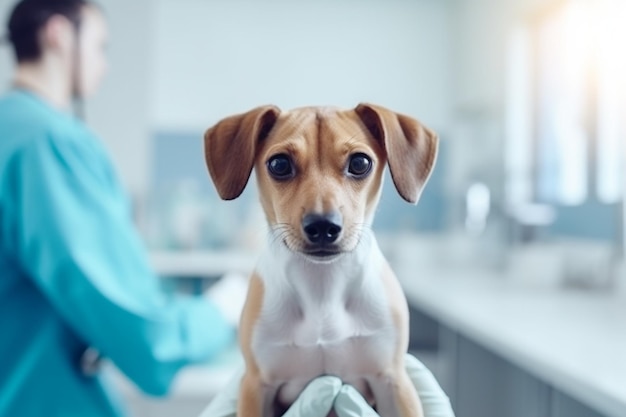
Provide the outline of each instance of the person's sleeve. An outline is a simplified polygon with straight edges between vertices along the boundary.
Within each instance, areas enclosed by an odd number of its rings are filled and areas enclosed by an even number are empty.
[[[15,162],[18,178],[16,188],[18,258],[30,277],[69,324],[84,340],[114,362],[118,368],[147,393],[160,396],[166,393],[175,374],[184,365],[210,359],[234,341],[234,330],[224,319],[216,307],[200,298],[169,297],[162,291],[157,278],[150,267],[145,249],[135,229],[127,202],[107,160],[92,144],[75,141],[56,141],[51,138],[28,146],[19,153]]]

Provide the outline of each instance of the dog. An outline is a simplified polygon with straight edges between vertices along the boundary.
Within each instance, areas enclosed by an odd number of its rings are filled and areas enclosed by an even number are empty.
[[[237,416],[242,417],[272,417],[282,415],[311,380],[322,375],[334,375],[357,389],[382,417],[414,417],[423,415],[421,403],[404,367],[404,356],[408,348],[409,320],[407,301],[393,272],[379,249],[371,227],[383,184],[385,165],[389,167],[394,186],[404,200],[416,204],[435,164],[438,146],[438,136],[415,119],[377,105],[362,103],[350,110],[329,107],[306,107],[283,111],[272,105],[257,107],[245,113],[225,118],[207,130],[204,136],[205,159],[210,176],[220,197],[225,200],[235,199],[242,193],[254,169],[261,203],[269,226],[270,238],[250,279],[249,288],[240,322],[239,341],[245,364],[245,373],[241,382]]]

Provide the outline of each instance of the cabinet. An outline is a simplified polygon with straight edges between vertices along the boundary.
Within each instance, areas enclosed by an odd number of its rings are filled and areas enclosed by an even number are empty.
[[[565,394],[544,381],[441,323],[412,306],[411,311],[411,330],[413,335],[410,348],[431,369],[450,398],[457,417],[607,417]]]

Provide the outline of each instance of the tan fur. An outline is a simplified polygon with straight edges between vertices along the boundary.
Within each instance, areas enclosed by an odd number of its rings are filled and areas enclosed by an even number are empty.
[[[413,385],[405,371],[404,364],[404,357],[408,348],[409,340],[409,312],[406,299],[398,281],[390,266],[386,264],[382,277],[385,287],[388,299],[392,300],[392,315],[399,332],[400,338],[397,342],[391,378],[395,382],[392,387],[396,401],[400,405],[401,417],[422,416],[423,414],[422,406]]]
[[[239,340],[242,353],[246,367],[246,374],[242,382],[240,393],[240,400],[238,403],[238,416],[261,416],[262,403],[261,392],[261,378],[259,374],[259,369],[253,354],[250,349],[251,343],[252,331],[260,313],[264,293],[263,284],[257,275],[253,273],[251,277],[246,302],[243,309],[240,324]]]

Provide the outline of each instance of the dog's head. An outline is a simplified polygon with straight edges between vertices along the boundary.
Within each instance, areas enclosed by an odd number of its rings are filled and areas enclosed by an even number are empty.
[[[397,190],[406,201],[416,204],[435,163],[438,141],[436,134],[414,119],[375,105],[361,104],[351,110],[341,110],[333,108],[309,107],[282,112],[275,106],[258,107],[246,113],[226,118],[207,130],[204,137],[206,163],[219,195],[226,200],[235,199],[242,193],[255,167],[261,202],[271,229],[290,250],[302,253],[314,260],[331,259],[342,253],[352,251],[357,245],[363,228],[370,226],[380,196],[384,168],[387,163]]]

